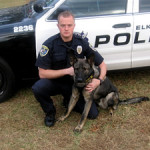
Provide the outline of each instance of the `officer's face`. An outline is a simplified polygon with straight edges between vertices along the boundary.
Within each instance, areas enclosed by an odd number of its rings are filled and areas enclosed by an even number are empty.
[[[73,40],[72,39],[73,32],[75,25],[74,20],[72,16],[66,17],[61,16],[59,19],[58,25],[58,29],[59,27],[60,33],[62,38],[65,42]]]

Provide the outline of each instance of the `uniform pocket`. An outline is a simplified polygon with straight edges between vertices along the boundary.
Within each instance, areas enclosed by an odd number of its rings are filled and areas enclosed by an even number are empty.
[[[54,69],[62,69],[66,68],[67,64],[66,54],[62,53],[56,53],[58,54],[53,54],[53,58],[52,56],[53,62],[53,66],[52,64],[53,68]]]

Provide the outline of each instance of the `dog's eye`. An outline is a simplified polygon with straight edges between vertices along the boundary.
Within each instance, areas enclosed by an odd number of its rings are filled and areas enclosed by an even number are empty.
[[[83,66],[83,70],[87,71],[86,70],[88,69],[84,67]]]

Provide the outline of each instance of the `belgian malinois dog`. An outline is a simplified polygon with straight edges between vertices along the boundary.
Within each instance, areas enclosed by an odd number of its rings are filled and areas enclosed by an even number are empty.
[[[100,74],[100,69],[94,65],[94,54],[93,54],[86,59],[80,59],[75,57],[73,53],[70,56],[70,62],[74,69],[75,74],[74,75],[74,83],[72,91],[72,95],[69,103],[68,108],[64,116],[61,117],[57,120],[62,121],[64,121],[69,115],[76,104],[79,98],[80,93],[82,93],[84,97],[85,103],[85,104],[81,119],[74,131],[79,132],[81,132],[84,125],[90,109],[93,100],[97,103],[100,108],[105,109],[109,109],[109,111],[111,115],[113,114],[113,110],[117,109],[117,106],[120,104],[126,104],[135,103],[148,100],[150,99],[147,97],[140,97],[128,99],[123,101],[119,100],[119,94],[117,89],[107,77],[104,80],[94,91],[90,92],[86,90],[85,89],[86,85],[94,78],[98,78]]]

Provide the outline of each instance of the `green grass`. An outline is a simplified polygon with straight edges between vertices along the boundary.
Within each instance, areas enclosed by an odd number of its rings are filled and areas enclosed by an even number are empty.
[[[149,150],[150,148],[150,102],[143,102],[139,104],[120,106],[118,108],[114,113],[114,115],[112,118],[108,113],[108,111],[99,109],[99,115],[97,119],[93,120],[87,119],[86,123],[81,134],[75,134],[73,130],[77,124],[81,116],[81,115],[73,111],[68,119],[61,123],[56,123],[54,127],[49,128],[45,127],[43,120],[44,118],[44,114],[39,104],[35,99],[31,90],[31,87],[27,88],[23,88],[18,91],[15,96],[8,101],[0,104],[0,150],[15,150],[13,149],[22,150],[37,150],[35,149],[44,150],[89,150],[133,150]],[[146,96],[150,97],[150,70],[144,71],[138,71],[118,73],[108,73],[108,76],[111,80],[117,87],[119,91],[121,99],[123,99],[140,96]],[[56,117],[58,118],[60,116],[65,112],[65,108],[61,105],[62,103],[62,96],[55,96],[53,98],[57,111]]]
[[[6,8],[16,6],[23,5],[29,2],[31,0],[0,0],[0,8]]]

